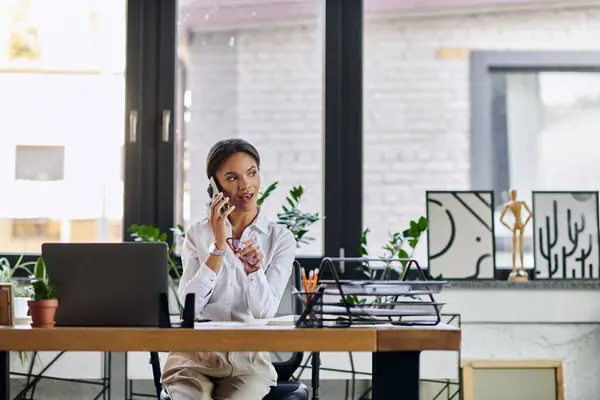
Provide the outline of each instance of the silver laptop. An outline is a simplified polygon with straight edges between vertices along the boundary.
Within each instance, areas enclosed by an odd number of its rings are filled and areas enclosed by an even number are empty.
[[[166,243],[152,243],[130,242],[128,243],[43,243],[42,254],[50,281],[56,287],[59,303],[55,319],[55,326],[140,327],[159,327],[159,298],[161,293],[168,294],[167,258],[168,248]]]

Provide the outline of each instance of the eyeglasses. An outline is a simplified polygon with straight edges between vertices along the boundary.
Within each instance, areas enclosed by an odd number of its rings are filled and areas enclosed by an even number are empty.
[[[227,238],[226,237],[226,241],[229,246],[233,252],[235,254],[236,254],[241,251],[242,248],[241,247],[237,247],[235,243],[235,239],[234,239],[231,237]],[[239,239],[238,242],[239,244]]]
[[[226,241],[233,253],[237,255],[242,249],[242,247],[240,247],[236,246],[236,239],[229,237],[230,238],[226,238]],[[253,264],[250,259],[244,258],[244,261],[248,263],[250,266],[254,266],[258,263],[257,259]],[[238,245],[240,242],[240,240],[237,240]]]

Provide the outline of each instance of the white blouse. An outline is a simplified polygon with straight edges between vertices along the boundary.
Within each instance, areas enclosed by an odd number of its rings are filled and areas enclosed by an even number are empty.
[[[218,321],[244,321],[274,317],[278,309],[283,294],[292,272],[296,249],[296,241],[291,231],[281,225],[268,221],[260,210],[257,217],[244,231],[241,237],[242,242],[253,238],[264,254],[263,267],[247,276],[242,263],[227,246],[220,270],[217,274],[204,263],[207,256],[209,247],[214,241],[208,218],[193,225],[187,230],[181,252],[183,272],[179,285],[178,295],[183,304],[188,293],[195,293],[195,314],[207,319]],[[231,224],[227,220],[228,237],[231,237]]]

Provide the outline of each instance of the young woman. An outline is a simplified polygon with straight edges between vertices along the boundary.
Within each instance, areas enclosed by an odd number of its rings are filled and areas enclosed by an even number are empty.
[[[179,297],[183,300],[188,293],[195,293],[195,313],[205,318],[217,321],[244,321],[274,317],[292,271],[296,248],[296,243],[292,233],[278,224],[268,221],[256,203],[260,187],[260,157],[254,146],[240,139],[228,139],[216,143],[208,153],[206,167],[207,176],[214,179],[220,192],[214,194],[208,218],[193,225],[187,231],[182,249],[183,274],[179,286]],[[268,353],[240,352],[199,352],[189,353],[171,352],[166,360],[162,380],[173,400],[261,400],[275,384],[277,376]],[[228,242],[242,250],[236,253],[232,251]]]

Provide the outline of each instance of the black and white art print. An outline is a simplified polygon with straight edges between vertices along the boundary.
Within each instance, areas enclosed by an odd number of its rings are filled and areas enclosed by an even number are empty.
[[[433,276],[442,275],[444,279],[493,279],[495,270],[494,251],[494,216],[493,191],[427,191],[426,196],[427,217],[429,221],[428,236],[428,263],[429,273]]]
[[[598,213],[598,192],[534,192],[533,197],[534,255],[536,279],[595,279],[600,278],[600,263]]]

